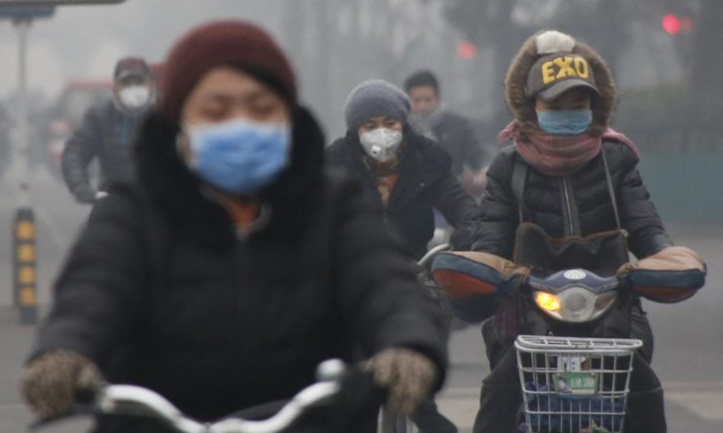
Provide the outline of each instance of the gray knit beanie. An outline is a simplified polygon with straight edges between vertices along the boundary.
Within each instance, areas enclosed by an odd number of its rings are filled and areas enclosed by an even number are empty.
[[[368,120],[374,117],[387,116],[406,124],[410,111],[410,102],[408,97],[401,89],[386,81],[379,79],[375,79],[362,82],[351,92],[347,98],[344,111],[347,129],[355,131]]]

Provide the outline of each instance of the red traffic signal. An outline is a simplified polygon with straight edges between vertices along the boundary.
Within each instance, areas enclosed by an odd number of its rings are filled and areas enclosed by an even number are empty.
[[[663,30],[667,33],[671,35],[676,35],[683,31],[691,31],[693,28],[693,20],[688,17],[681,17],[675,14],[670,13],[664,16],[661,23]]]
[[[679,33],[681,29],[681,20],[677,15],[673,14],[668,14],[663,17],[662,22],[662,27],[665,32],[671,35],[675,35]]]
[[[476,46],[470,41],[465,40],[459,42],[457,46],[457,53],[459,57],[465,60],[470,60],[476,58],[478,54],[478,50]]]

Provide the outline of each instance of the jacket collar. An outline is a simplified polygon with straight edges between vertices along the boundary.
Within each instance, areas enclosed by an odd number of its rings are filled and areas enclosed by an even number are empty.
[[[399,164],[397,168],[398,179],[391,193],[389,205],[389,209],[393,211],[401,208],[417,197],[427,185],[433,183],[439,175],[439,170],[435,169],[437,162],[429,160],[424,149],[433,143],[429,140],[415,133],[406,125],[404,131],[404,141],[399,154]],[[364,163],[364,160],[367,156],[360,142],[358,133],[351,131],[347,131],[344,144],[348,146],[349,163],[353,170],[358,173],[365,183],[372,186],[376,192],[377,186],[374,177]]]
[[[213,245],[232,245],[235,238],[233,224],[227,211],[204,194],[200,179],[188,169],[177,153],[176,142],[179,131],[178,126],[169,124],[158,112],[151,112],[141,126],[134,148],[134,155],[137,165],[139,182],[148,195],[152,203],[159,208],[173,228],[201,243]],[[298,233],[322,197],[321,193],[324,138],[316,121],[306,109],[298,107],[293,114],[292,153],[292,163],[274,184],[259,194],[260,199],[274,210],[264,235],[274,236]]]

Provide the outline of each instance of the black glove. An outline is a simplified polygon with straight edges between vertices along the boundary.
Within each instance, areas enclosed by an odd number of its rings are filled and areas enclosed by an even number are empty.
[[[86,185],[80,185],[73,189],[72,192],[76,200],[80,203],[89,204],[93,204],[96,200],[96,194],[90,186]]]
[[[77,353],[69,350],[60,349],[48,352],[33,360],[27,365],[23,372],[20,385],[20,390],[33,412],[43,418],[51,418],[68,414],[80,396],[85,394],[89,394],[101,384],[102,377],[97,367],[92,361]]]

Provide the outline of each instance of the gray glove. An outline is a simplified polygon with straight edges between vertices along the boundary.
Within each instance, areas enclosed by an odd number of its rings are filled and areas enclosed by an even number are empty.
[[[96,193],[90,186],[86,185],[81,185],[76,187],[71,191],[77,201],[80,203],[89,204],[93,204],[96,200]]]
[[[436,366],[429,358],[413,350],[401,348],[391,348],[383,351],[374,356],[364,364],[363,369],[372,372],[377,385],[389,389],[388,405],[395,411],[407,415],[413,414],[421,403],[431,395],[434,385],[438,378]]]
[[[69,350],[60,349],[46,353],[31,361],[26,367],[23,372],[19,389],[34,413],[43,418],[50,418],[60,416],[70,412],[73,405],[83,393],[89,394],[101,384],[103,378],[96,365],[84,356]]]

